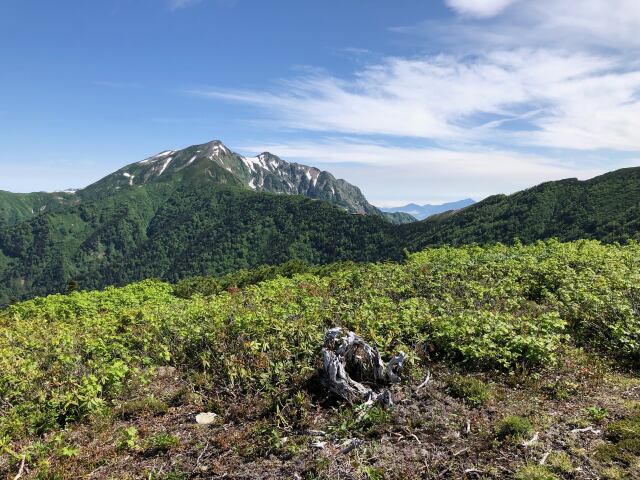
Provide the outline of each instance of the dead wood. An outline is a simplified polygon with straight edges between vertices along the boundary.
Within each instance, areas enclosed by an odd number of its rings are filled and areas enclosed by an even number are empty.
[[[325,335],[322,352],[323,368],[321,374],[321,382],[328,389],[351,403],[357,403],[361,402],[374,403],[387,407],[393,404],[390,392],[386,389],[377,392],[371,387],[399,383],[406,356],[402,351],[385,364],[382,360],[377,348],[368,344],[359,336],[352,332],[343,333],[341,328],[337,327],[328,331]]]

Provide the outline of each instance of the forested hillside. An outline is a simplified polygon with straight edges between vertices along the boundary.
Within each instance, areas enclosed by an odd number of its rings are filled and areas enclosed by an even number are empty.
[[[0,191],[0,229],[4,228],[24,220],[30,219],[42,213],[58,209],[75,203],[77,199],[71,192],[59,192],[49,193],[45,192],[25,193],[16,193]]]
[[[154,277],[172,280],[195,275],[218,275],[263,264],[275,264],[297,259],[312,263],[326,263],[339,260],[370,261],[385,258],[401,258],[401,247],[394,239],[392,225],[378,216],[348,215],[332,205],[298,196],[283,196],[222,187],[213,189],[206,185],[172,188],[171,184],[159,184],[142,188],[130,189],[98,201],[84,203],[59,212],[41,215],[33,220],[2,229],[0,235],[0,304],[21,296],[65,291],[70,280],[83,289],[101,288],[110,284],[120,285],[141,279]]]
[[[441,214],[414,225],[408,225],[403,229],[405,245],[411,249],[417,249],[430,245],[462,245],[472,243],[512,242],[516,237],[527,243],[541,239],[556,238],[567,241],[579,239],[596,239],[606,242],[622,242],[632,239],[640,239],[640,167],[619,170],[585,181],[570,179],[545,183],[509,196],[497,195],[458,211]]]
[[[605,246],[591,240],[564,244],[553,241],[529,245],[427,249],[399,263],[342,264],[318,270],[292,265],[279,271],[246,272],[214,286],[203,279],[177,287],[152,279],[122,288],[49,296],[14,305],[0,312],[0,476],[29,478],[278,479],[473,479],[556,480],[577,478],[635,479],[640,465],[640,381],[636,373],[640,360],[640,249],[638,244]],[[372,389],[388,392],[392,407],[360,402],[353,405],[326,389],[323,353],[329,346],[325,333],[336,326],[362,336],[386,360],[403,351],[406,359],[396,382],[370,382]],[[367,375],[367,364],[349,374]]]
[[[0,305],[14,300],[76,288],[89,289],[118,285],[153,277],[172,281],[196,275],[222,275],[239,269],[298,260],[318,265],[347,259],[359,262],[401,259],[404,250],[417,251],[427,246],[502,243],[513,243],[517,238],[526,243],[549,238],[564,240],[595,239],[609,243],[640,239],[640,168],[619,170],[587,181],[567,180],[546,183],[509,196],[495,196],[461,210],[432,217],[424,221],[395,226],[384,220],[381,213],[365,215],[347,213],[341,206],[299,195],[287,195],[258,192],[242,186],[238,178],[217,163],[207,160],[207,175],[181,168],[171,177],[159,181],[153,166],[130,175],[141,175],[142,181],[123,176],[121,172],[79,192],[60,196],[66,204],[55,203],[27,220],[17,214],[5,215],[6,223],[0,227]],[[26,196],[15,203],[12,212],[30,212],[29,202],[43,198]],[[188,164],[191,157],[181,154]]]

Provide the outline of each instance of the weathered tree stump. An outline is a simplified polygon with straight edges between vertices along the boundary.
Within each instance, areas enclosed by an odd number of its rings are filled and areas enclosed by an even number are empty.
[[[386,389],[376,393],[369,385],[376,386],[399,382],[406,356],[402,351],[385,365],[376,347],[368,344],[359,336],[352,332],[348,332],[344,336],[341,328],[337,327],[326,332],[322,352],[323,368],[321,374],[321,383],[329,390],[351,403],[365,402],[378,404],[387,407],[393,404],[390,392]]]

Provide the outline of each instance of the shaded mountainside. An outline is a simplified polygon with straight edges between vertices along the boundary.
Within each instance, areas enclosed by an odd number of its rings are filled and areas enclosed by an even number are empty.
[[[393,213],[405,213],[412,216],[418,220],[422,220],[433,215],[453,210],[459,210],[477,202],[469,198],[458,201],[439,204],[430,204],[420,205],[413,203],[398,207],[385,208],[381,208],[382,212]]]
[[[58,212],[44,213],[33,219],[0,230],[0,303],[6,303],[12,299],[63,291],[70,280],[77,282],[81,288],[97,288],[152,277],[174,280],[187,276],[203,274],[217,275],[262,264],[278,264],[294,258],[317,264],[341,260],[370,261],[401,256],[400,246],[395,242],[392,225],[379,216],[349,214],[332,205],[303,197],[258,193],[231,187],[212,188],[207,183],[195,183],[187,186],[159,183],[122,191],[92,202],[85,202]]]

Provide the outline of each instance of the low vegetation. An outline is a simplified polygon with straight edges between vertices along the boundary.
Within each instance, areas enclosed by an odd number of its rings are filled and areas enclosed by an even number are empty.
[[[213,281],[204,276],[175,286],[152,280],[106,290],[55,295],[12,305],[0,313],[0,473],[14,476],[24,459],[27,478],[79,478],[92,472],[98,478],[207,478],[226,475],[231,478],[364,478],[566,478],[579,466],[588,478],[630,478],[638,464],[640,382],[636,374],[640,358],[640,245],[603,245],[591,240],[566,243],[550,241],[529,245],[432,249],[410,255],[404,263],[340,264],[320,271],[290,264],[290,271],[266,270]],[[325,393],[315,380],[324,332],[335,325],[354,331],[378,347],[384,359],[403,350],[409,356],[402,384],[392,387],[396,406],[390,410],[345,405]],[[221,420],[210,426],[196,425],[193,412],[214,412]],[[430,381],[417,388],[429,371]]]
[[[430,246],[502,243],[512,244],[516,237],[529,244],[541,239],[557,238],[566,241],[592,238],[606,243],[640,241],[640,168],[621,169],[583,182],[573,179],[545,183],[508,196],[496,195],[459,211],[449,212],[406,225],[393,225],[382,218],[372,206],[365,208],[369,215],[351,215],[341,208],[367,201],[353,187],[332,197],[342,207],[300,196],[254,192],[223,168],[205,158],[196,171],[181,170],[142,185],[128,185],[128,179],[118,172],[75,194],[11,194],[0,191],[0,306],[40,295],[69,292],[72,288],[99,289],[112,285],[124,285],[152,277],[172,282],[198,275],[216,277],[266,264],[275,265],[294,259],[318,265],[341,261],[370,262],[402,260],[404,251],[416,252]],[[149,166],[135,165],[137,183]],[[168,170],[178,167],[174,160]],[[272,174],[271,181],[282,181]]]
[[[509,415],[498,422],[496,429],[496,435],[498,439],[503,441],[507,440],[516,441],[522,440],[530,436],[533,432],[533,427],[530,421],[526,418],[515,415]]]
[[[465,400],[471,406],[478,406],[482,405],[488,401],[490,397],[490,388],[481,380],[476,378],[461,376],[463,375],[453,375],[446,380],[448,392],[454,397]]]

